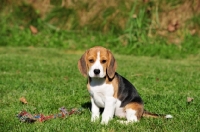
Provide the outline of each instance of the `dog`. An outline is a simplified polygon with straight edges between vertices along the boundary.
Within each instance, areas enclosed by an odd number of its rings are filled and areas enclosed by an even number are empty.
[[[166,118],[172,118],[172,115],[160,115],[151,113],[144,110],[143,100],[139,95],[135,87],[126,79],[120,75],[116,71],[117,65],[114,57],[112,53],[107,49],[103,47],[99,46],[95,46],[95,47],[88,49],[81,57],[78,62],[78,69],[82,75],[88,78],[87,87],[89,93],[91,97],[91,121],[94,122],[100,118],[100,108],[104,108],[102,116],[101,124],[108,124],[109,121],[113,119],[114,116],[117,116],[121,118],[126,118],[126,121],[120,121],[121,123],[125,123],[138,122],[143,116],[150,117],[158,117],[160,116]]]

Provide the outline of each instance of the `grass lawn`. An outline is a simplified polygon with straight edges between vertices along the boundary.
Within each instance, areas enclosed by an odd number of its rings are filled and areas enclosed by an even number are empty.
[[[89,106],[90,98],[86,88],[86,80],[79,72],[77,66],[77,62],[83,52],[77,53],[68,52],[62,49],[36,48],[31,47],[27,48],[17,48],[1,47],[0,50],[0,130],[5,132],[10,131],[31,131],[44,131],[60,131],[71,132],[78,131],[84,132],[88,131],[101,132],[113,132],[132,131],[141,132],[145,131],[170,132],[200,132],[200,97],[200,56],[193,57],[191,56],[185,59],[173,60],[161,59],[157,57],[143,57],[127,56],[115,54],[118,64],[117,72],[124,76],[134,84],[145,102],[145,109],[152,112],[163,114],[171,114],[175,117],[169,120],[158,118],[160,119],[142,118],[140,122],[127,125],[118,124],[116,116],[107,126],[98,124],[100,123],[90,123],[90,111]],[[46,115],[58,113],[58,108],[63,106],[67,108],[79,107],[83,107],[84,110],[82,114],[78,115],[71,115],[70,117],[63,119],[54,119],[41,123],[37,122],[32,124],[24,123],[20,122],[16,116],[22,109],[32,113],[42,113]],[[21,104],[18,99],[23,96],[27,99],[28,103],[27,105]],[[187,103],[187,97],[191,97],[195,99],[191,102]]]

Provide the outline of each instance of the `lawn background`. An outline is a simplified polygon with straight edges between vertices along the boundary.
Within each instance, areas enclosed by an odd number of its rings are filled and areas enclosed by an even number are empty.
[[[102,1],[102,3],[92,2],[85,0],[77,4],[77,1],[65,0],[56,2],[48,0],[40,0],[36,1],[26,0],[13,1],[7,0],[2,0],[0,7],[0,86],[0,131],[93,131],[97,132],[146,131],[187,131],[198,132],[200,129],[199,125],[200,119],[200,106],[199,102],[200,88],[200,45],[199,28],[200,24],[199,9],[199,1],[195,0],[174,1],[170,0],[165,0],[161,2],[157,0],[152,1],[148,0],[142,1]],[[90,98],[86,88],[86,78],[82,77],[77,68],[77,61],[86,49],[96,45],[100,45],[110,49],[113,52],[118,64],[117,72],[132,82],[136,87],[145,102],[145,109],[149,111],[164,114],[171,114],[175,117],[169,120],[161,119],[142,118],[141,122],[128,125],[129,126],[119,124],[116,117],[106,126],[90,122]],[[23,109],[35,114],[42,113],[46,115],[58,113],[58,108],[63,106],[67,108],[82,107],[84,111],[81,115],[73,115],[65,119],[56,119],[40,123],[29,124],[20,122],[15,115]],[[28,101],[27,105],[21,104],[19,100],[23,95]],[[193,102],[187,103],[187,97],[194,98]]]
[[[199,131],[200,112],[199,97],[199,79],[200,75],[199,70],[199,57],[192,57],[182,60],[168,60],[159,58],[127,56],[115,54],[118,64],[118,72],[130,80],[137,88],[145,103],[145,109],[154,112],[164,114],[171,114],[175,117],[169,120],[163,119],[153,119],[143,118],[140,122],[129,125],[121,125],[116,122],[117,118],[110,122],[108,126],[101,125],[99,123],[90,123],[90,98],[86,88],[86,80],[82,77],[77,68],[77,62],[80,57],[80,54],[69,53],[64,50],[40,48],[4,48],[0,48],[0,55],[1,63],[0,67],[1,71],[0,73],[1,101],[0,105],[1,109],[0,113],[1,115],[0,126],[2,131],[174,131]],[[18,112],[24,109],[32,113],[42,113],[46,115],[58,113],[58,108],[63,106],[67,108],[82,107],[84,111],[81,115],[73,115],[65,119],[55,119],[41,123],[27,124],[29,123],[21,123],[16,116]],[[23,96],[27,99],[28,103],[27,105],[21,104],[18,99]],[[190,103],[186,103],[187,97],[193,97],[194,101]]]

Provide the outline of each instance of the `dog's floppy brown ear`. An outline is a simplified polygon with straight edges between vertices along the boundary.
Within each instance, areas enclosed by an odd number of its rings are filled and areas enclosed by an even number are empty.
[[[110,79],[112,79],[115,75],[117,65],[114,57],[110,51],[108,49],[109,59],[109,60],[107,68],[107,74]]]
[[[78,63],[78,68],[82,75],[86,77],[87,75],[87,68],[86,61],[85,56],[86,58],[87,51],[86,51],[79,60]]]

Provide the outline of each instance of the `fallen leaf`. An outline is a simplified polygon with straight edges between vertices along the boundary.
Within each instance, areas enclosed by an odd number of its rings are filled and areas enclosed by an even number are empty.
[[[38,33],[38,29],[32,25],[29,26],[29,27],[31,31],[32,34],[37,34]]]
[[[173,32],[177,30],[179,28],[179,24],[178,20],[174,19],[172,20],[171,21],[168,26],[168,28],[167,28],[169,32]]]
[[[191,97],[187,97],[187,102],[189,103],[193,101],[195,99]]]
[[[135,18],[133,19],[137,18],[137,15],[136,14],[133,14],[132,18]]]
[[[191,31],[190,29],[190,34],[193,35],[196,33],[196,29],[192,29]]]
[[[20,102],[24,103],[22,104],[27,104],[28,103],[25,98],[26,97],[21,97],[20,100]]]
[[[171,32],[175,31],[176,30],[174,25],[170,24],[168,26],[168,31]]]

